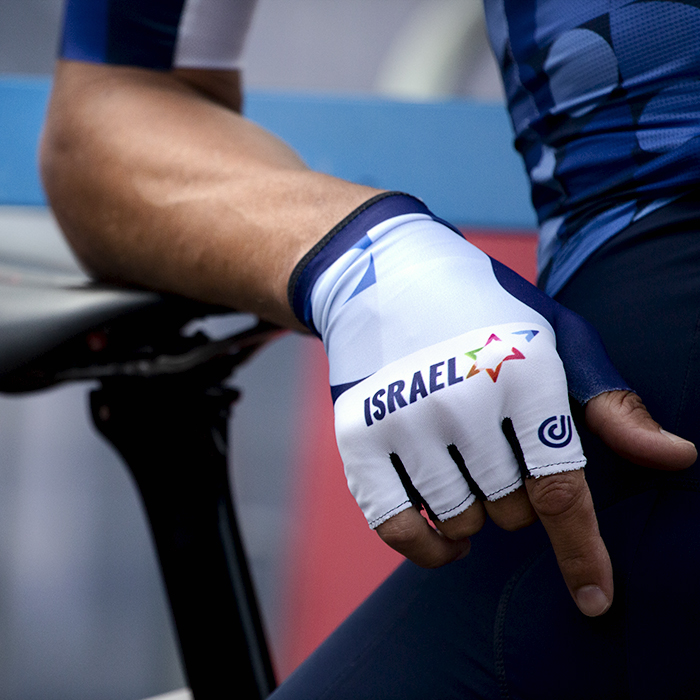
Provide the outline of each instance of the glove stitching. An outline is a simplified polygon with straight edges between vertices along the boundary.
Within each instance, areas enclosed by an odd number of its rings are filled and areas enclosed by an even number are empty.
[[[451,508],[441,512],[435,514],[439,517],[446,514],[451,512],[455,510],[464,504],[473,494],[470,493],[470,494],[458,504]]]
[[[489,500],[494,496],[499,493],[508,489],[509,489],[516,484],[522,480],[519,476],[518,478],[513,481],[509,484],[489,494],[488,495],[487,497]]]
[[[369,522],[370,528],[373,528],[375,523],[380,525],[387,517],[391,513],[407,503],[411,504],[411,500],[407,499],[406,500],[388,510],[388,511]]]
[[[583,459],[584,460],[578,460],[564,461],[547,464],[534,467],[528,467],[529,470],[532,471],[542,470],[550,467],[563,465],[570,464],[585,464],[587,460]]]

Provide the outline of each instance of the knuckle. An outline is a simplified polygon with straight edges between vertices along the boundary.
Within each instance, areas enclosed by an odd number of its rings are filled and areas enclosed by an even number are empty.
[[[556,517],[568,514],[576,510],[583,504],[585,497],[585,491],[582,487],[581,477],[578,471],[574,471],[535,479],[528,484],[531,502],[541,516]]]
[[[529,526],[537,520],[537,515],[531,504],[524,486],[515,491],[499,499],[485,504],[489,516],[498,527],[507,531],[514,531]]]
[[[651,416],[642,400],[638,395],[628,391],[623,400],[627,420],[636,425],[644,425],[648,427],[657,427],[658,425]]]
[[[453,560],[453,556],[446,556],[443,554],[439,554],[436,552],[431,552],[417,559],[413,559],[414,563],[423,568],[428,569],[433,569],[441,567]]]
[[[626,422],[630,421],[634,422],[638,420],[646,421],[651,419],[645,406],[639,395],[628,390],[606,392],[591,399],[586,406],[586,420],[590,428],[599,433],[605,431],[610,422],[611,416],[617,421]]]
[[[532,509],[522,510],[523,511],[498,513],[496,517],[491,516],[495,523],[501,528],[507,531],[511,532],[519,530],[531,525],[537,521],[537,515]]]
[[[638,395],[631,391],[615,391],[607,393],[608,405],[613,409],[618,411],[620,416],[624,419],[635,418],[639,416],[646,418],[648,412],[642,400]]]
[[[443,521],[437,523],[438,529],[448,538],[454,540],[461,540],[467,538],[481,530],[485,522],[486,516],[483,507],[478,507],[479,504],[473,504],[465,511],[458,515]]]
[[[465,549],[454,544],[447,546],[447,540],[437,535],[417,512],[413,511],[413,517],[409,516],[403,517],[399,514],[381,524],[376,530],[381,539],[389,546],[419,566],[429,569],[440,567],[454,560]]]
[[[376,530],[382,540],[388,545],[397,551],[402,552],[411,547],[420,537],[422,524],[411,519],[402,518],[400,514],[382,523]]]
[[[566,553],[557,552],[557,559],[560,569],[565,572],[568,579],[578,580],[585,577],[590,571],[592,563],[590,557],[583,553],[574,551]]]

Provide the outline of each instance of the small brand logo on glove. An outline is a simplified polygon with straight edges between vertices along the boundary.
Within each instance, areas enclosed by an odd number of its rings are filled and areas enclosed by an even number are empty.
[[[571,442],[573,433],[572,430],[571,417],[567,415],[549,417],[539,426],[538,435],[541,442],[548,447],[557,448],[563,448]]]

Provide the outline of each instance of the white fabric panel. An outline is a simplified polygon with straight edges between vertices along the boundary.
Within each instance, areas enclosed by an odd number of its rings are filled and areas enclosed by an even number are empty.
[[[463,512],[474,500],[466,482],[448,453],[448,445],[457,446],[471,475],[489,500],[497,500],[522,485],[518,465],[501,427],[505,417],[511,419],[529,471],[538,477],[582,468],[586,464],[579,439],[571,422],[564,370],[555,348],[555,338],[546,326],[530,323],[509,323],[480,328],[420,350],[391,363],[339,396],[335,405],[336,435],[350,489],[372,528],[411,505],[391,463],[390,454],[398,454],[414,486],[441,521]],[[410,386],[417,371],[423,376],[426,393],[411,396]],[[387,398],[398,380],[402,381],[400,401]],[[431,366],[436,368],[434,383],[431,379]],[[454,373],[448,368],[452,357]]]
[[[233,69],[240,67],[240,60],[245,36],[249,26],[256,0],[186,0],[175,50],[174,66],[184,68]]]

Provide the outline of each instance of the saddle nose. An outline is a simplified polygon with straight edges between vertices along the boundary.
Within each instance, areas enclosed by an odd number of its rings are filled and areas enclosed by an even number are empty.
[[[114,319],[158,303],[161,297],[154,293],[95,284],[86,280],[81,284],[47,270],[43,273],[36,270],[28,272],[16,267],[7,267],[0,265],[0,375],[6,374],[29,362],[38,358],[75,336]]]
[[[62,381],[96,377],[120,371],[147,371],[139,362],[155,362],[159,356],[170,356],[167,372],[179,372],[219,355],[228,356],[229,371],[279,331],[275,326],[247,318],[231,309],[196,301],[175,295],[96,282],[84,272],[58,234],[32,236],[22,235],[22,227],[12,228],[0,220],[0,391],[13,393],[36,390]],[[213,341],[208,335],[187,326],[193,319],[209,319],[215,316],[237,320],[225,324],[227,338]],[[167,371],[163,363],[157,367],[149,365],[148,373]],[[196,347],[200,348],[192,357],[187,354]]]
[[[4,207],[0,228],[0,377],[40,357],[65,341],[100,324],[156,303],[160,295],[149,292],[97,284],[83,271],[45,212],[32,208]]]

